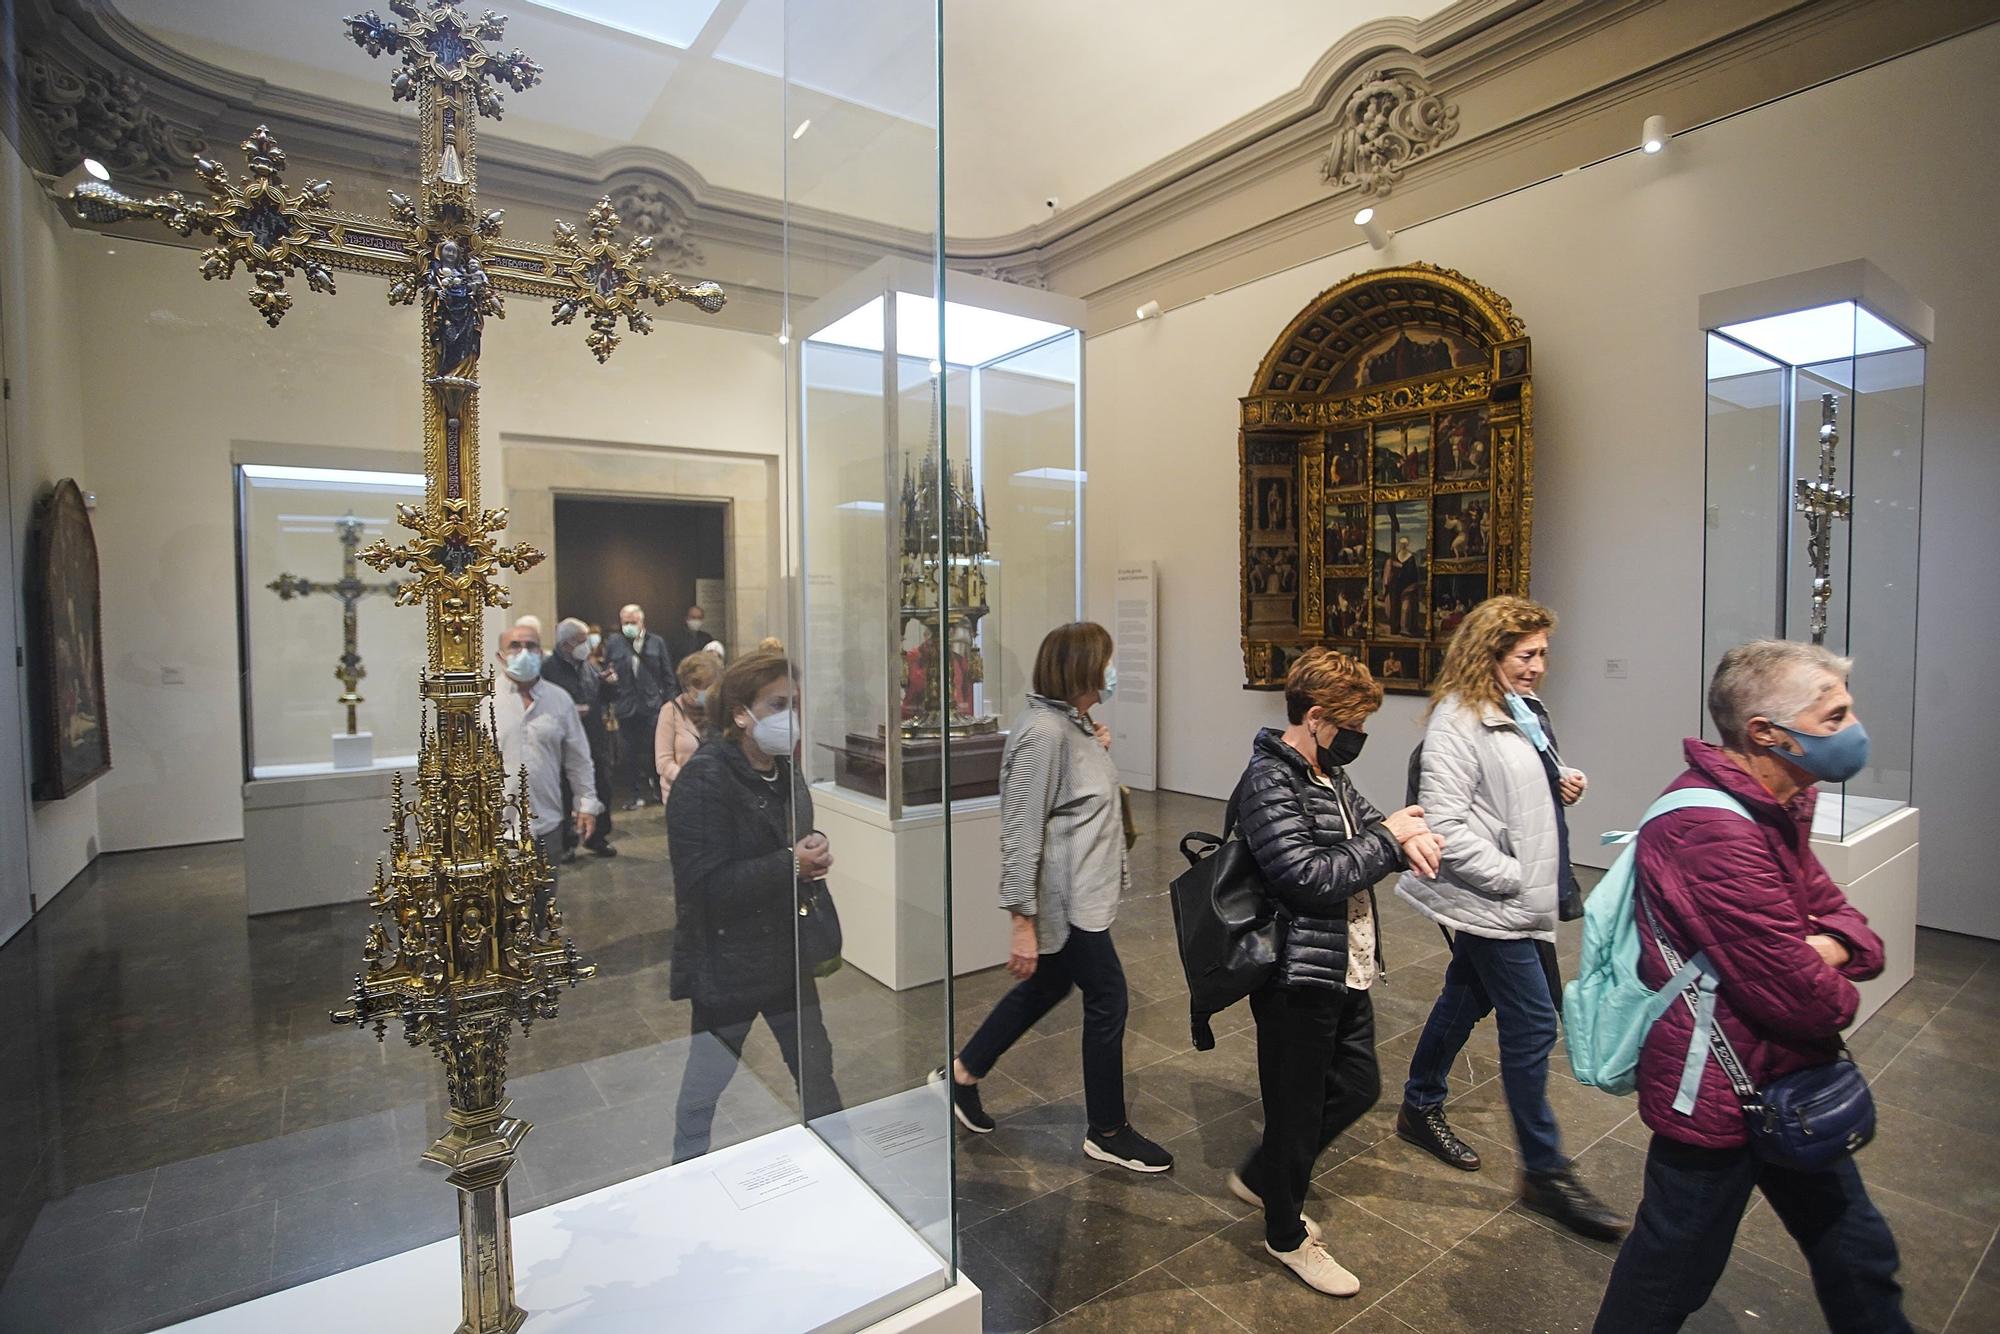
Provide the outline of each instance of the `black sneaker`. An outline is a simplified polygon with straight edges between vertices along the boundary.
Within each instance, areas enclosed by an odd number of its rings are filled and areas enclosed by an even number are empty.
[[[938,1067],[930,1076],[931,1083],[947,1083],[951,1087],[953,1111],[958,1122],[974,1134],[989,1134],[996,1128],[996,1122],[984,1111],[977,1083],[969,1085],[958,1083],[946,1067]]]
[[[1088,1157],[1142,1173],[1158,1173],[1170,1170],[1174,1163],[1173,1156],[1161,1146],[1141,1135],[1128,1124],[1109,1133],[1091,1129],[1087,1133],[1082,1149]]]
[[[1581,1236],[1606,1241],[1617,1241],[1625,1235],[1629,1225],[1585,1187],[1570,1169],[1546,1174],[1523,1173],[1521,1187],[1521,1200],[1524,1207],[1548,1217]]]
[[[595,856],[601,858],[612,858],[619,855],[618,848],[608,843],[601,844],[589,844],[583,845]]]
[[[1448,1124],[1441,1105],[1427,1108],[1418,1108],[1406,1103],[1399,1109],[1395,1130],[1398,1137],[1426,1151],[1452,1167],[1467,1171],[1476,1171],[1482,1166],[1478,1153],[1457,1137]]]

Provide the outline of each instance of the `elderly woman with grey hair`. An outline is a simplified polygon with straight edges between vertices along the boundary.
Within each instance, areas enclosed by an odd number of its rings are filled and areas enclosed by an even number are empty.
[[[1648,820],[1637,843],[1641,979],[1660,988],[1674,972],[1662,944],[1688,959],[1705,953],[1717,981],[1713,1019],[1752,1085],[1767,1092],[1773,1082],[1841,1059],[1841,1033],[1859,1006],[1855,984],[1881,973],[1882,942],[1823,869],[1809,845],[1818,782],[1845,782],[1867,766],[1870,745],[1848,688],[1849,662],[1818,646],[1763,640],[1729,650],[1716,668],[1707,701],[1721,744],[1686,741],[1687,770],[1668,790],[1720,789],[1742,809],[1688,808]],[[1676,1331],[1709,1297],[1725,1267],[1753,1189],[1760,1190],[1804,1254],[1823,1313],[1831,1330],[1892,1334],[1912,1328],[1902,1312],[1896,1243],[1848,1153],[1812,1170],[1778,1165],[1758,1156],[1740,1099],[1720,1062],[1710,1059],[1686,1088],[1695,1021],[1691,1006],[1674,1004],[1653,1024],[1641,1053],[1637,1080],[1641,1118],[1652,1131],[1640,1209],[1615,1265],[1595,1328],[1601,1334]]]

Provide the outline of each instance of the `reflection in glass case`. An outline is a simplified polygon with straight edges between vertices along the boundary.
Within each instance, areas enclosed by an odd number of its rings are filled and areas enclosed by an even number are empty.
[[[943,310],[929,294],[933,275],[923,265],[885,260],[809,308],[800,324],[799,373],[807,601],[809,762],[816,777],[887,804],[891,814],[942,801],[947,738],[951,796],[973,798],[996,794],[1007,716],[1019,708],[1031,682],[1034,649],[1048,630],[1078,617],[1081,497],[1081,303],[1049,293],[976,277],[949,275]]]
[[[1841,840],[1910,805],[1911,791],[1925,362],[1932,314],[1863,261],[1703,298],[1707,362],[1706,490],[1703,683],[1728,647],[1761,637],[1811,640],[1854,659],[1852,688],[1871,735],[1871,766],[1836,792],[1824,787],[1814,832]]]
[[[421,701],[410,684],[424,667],[425,637],[422,617],[392,608],[394,582],[364,567],[356,556],[361,546],[397,532],[395,507],[423,501],[422,474],[244,463],[237,466],[245,767],[247,778],[291,777],[334,770],[413,764]]]

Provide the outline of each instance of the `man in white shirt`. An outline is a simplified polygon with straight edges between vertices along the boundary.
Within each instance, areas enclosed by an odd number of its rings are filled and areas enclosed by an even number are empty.
[[[527,624],[518,624],[500,633],[497,656],[500,667],[494,704],[497,736],[510,791],[522,766],[526,765],[531,819],[530,832],[540,845],[553,877],[561,855],[559,831],[564,819],[561,786],[566,775],[573,798],[575,827],[580,837],[588,842],[603,807],[596,790],[590,747],[573,698],[558,686],[541,680],[541,649],[539,632]]]

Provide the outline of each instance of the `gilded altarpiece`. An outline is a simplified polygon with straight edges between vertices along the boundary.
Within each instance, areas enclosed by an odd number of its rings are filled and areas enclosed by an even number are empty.
[[[1278,689],[1297,654],[1319,644],[1362,659],[1390,692],[1425,689],[1452,633],[1471,607],[1492,594],[1527,592],[1532,526],[1533,431],[1530,341],[1506,299],[1456,272],[1423,263],[1359,274],[1322,293],[1288,326],[1262,361],[1240,411],[1241,620],[1246,689]]]

